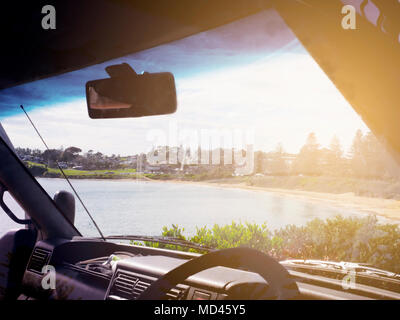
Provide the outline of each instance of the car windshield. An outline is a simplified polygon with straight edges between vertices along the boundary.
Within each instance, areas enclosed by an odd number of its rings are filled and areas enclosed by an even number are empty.
[[[57,166],[63,169],[104,235],[163,235],[176,236],[214,247],[251,246],[269,253],[280,259],[293,258],[364,262],[397,272],[400,265],[395,248],[400,239],[397,224],[400,215],[398,166],[361,119],[275,11],[268,10],[221,27],[98,65],[5,90],[1,94],[1,122],[21,159],[52,198],[58,190],[72,191]],[[127,62],[137,72],[172,72],[175,78],[178,104],[175,114],[138,118],[110,119],[89,119],[85,95],[85,82],[106,77],[105,66]],[[80,202],[76,201],[75,227],[85,236],[99,235]],[[20,106],[22,104],[49,147],[47,151]],[[6,232],[12,225],[3,214],[0,233]]]

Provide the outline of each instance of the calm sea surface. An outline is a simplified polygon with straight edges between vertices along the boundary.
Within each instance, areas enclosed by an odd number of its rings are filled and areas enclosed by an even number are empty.
[[[289,224],[301,225],[317,217],[323,219],[340,214],[344,216],[363,216],[367,214],[348,209],[310,202],[265,192],[201,185],[163,182],[159,183],[154,182],[115,180],[72,180],[73,184],[104,234],[127,234],[160,235],[163,226],[169,226],[176,224],[185,228],[186,234],[193,234],[197,227],[229,224],[233,221],[244,222],[266,223],[272,230]],[[97,236],[97,233],[80,204],[77,201],[76,225],[83,235]],[[67,183],[61,179],[39,179],[40,183],[52,197],[57,190],[69,190]],[[0,218],[0,235],[16,225],[1,211]],[[13,210],[18,211],[15,204],[11,200],[7,202]]]

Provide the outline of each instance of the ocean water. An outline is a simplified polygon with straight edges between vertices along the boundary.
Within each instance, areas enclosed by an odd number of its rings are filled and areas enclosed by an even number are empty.
[[[233,221],[240,222],[266,223],[270,229],[276,229],[289,224],[302,225],[315,218],[325,219],[340,214],[344,216],[365,216],[365,213],[344,208],[318,203],[313,203],[300,199],[278,195],[273,193],[214,186],[166,182],[154,182],[127,180],[71,180],[74,186],[97,223],[105,235],[137,234],[144,235],[160,235],[163,227],[176,224],[184,228],[187,235],[194,234],[197,227],[229,224]],[[77,202],[75,225],[84,236],[98,236],[97,232],[81,205]],[[46,179],[42,178],[38,181],[51,196],[59,190],[70,190],[68,184],[63,179]],[[0,235],[4,234],[8,229],[19,227],[0,211]],[[7,202],[11,208],[22,216],[22,212],[12,200],[8,198]]]

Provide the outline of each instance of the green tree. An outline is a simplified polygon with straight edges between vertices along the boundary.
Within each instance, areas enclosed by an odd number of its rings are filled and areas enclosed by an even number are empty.
[[[351,166],[353,174],[358,177],[367,178],[376,178],[381,179],[388,176],[390,174],[388,169],[390,157],[388,153],[372,132],[368,132],[367,134],[363,135],[361,131],[357,130],[350,152],[351,160]]]
[[[344,162],[342,157],[343,153],[343,149],[338,138],[335,134],[330,143],[329,149],[326,149],[323,155],[322,154],[323,160],[324,173],[328,175],[343,175],[344,171]]]
[[[363,144],[364,145],[363,141],[364,137],[362,132],[359,128],[356,132],[350,151],[351,163],[351,170],[354,176],[360,177],[365,176],[366,170],[366,164],[363,152],[364,148]]]
[[[47,163],[50,167],[54,166],[55,164],[59,159],[61,155],[61,151],[56,149],[50,149],[44,151],[42,156],[43,158]]]
[[[265,159],[265,155],[264,152],[260,151],[256,151],[254,155],[254,173],[264,173],[265,169],[264,163]]]
[[[378,178],[384,178],[386,171],[384,157],[386,155],[386,151],[375,136],[374,136],[372,132],[368,132],[364,138],[363,145],[363,154],[366,164],[367,169],[366,172],[367,177]]]
[[[317,140],[316,136],[314,132],[313,132],[308,135],[305,145],[301,149],[299,153],[296,158],[294,165],[294,170],[298,173],[309,175],[316,175],[321,173],[320,162],[320,146]]]
[[[71,146],[63,151],[61,155],[60,160],[63,161],[70,162],[74,160],[82,150],[79,148]]]
[[[271,154],[272,160],[271,158],[270,169],[272,174],[277,175],[286,175],[288,172],[288,166],[286,162],[284,157],[285,155],[285,151],[283,147],[282,143],[278,143],[277,147],[276,145],[275,151]]]

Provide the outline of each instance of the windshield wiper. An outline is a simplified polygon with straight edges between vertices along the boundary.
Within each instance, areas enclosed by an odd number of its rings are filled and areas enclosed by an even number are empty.
[[[295,259],[291,260],[288,260],[280,262],[285,265],[294,267],[299,266],[297,267],[305,266],[325,269],[335,271],[345,271],[343,272],[354,271],[358,275],[364,275],[399,280],[400,282],[400,275],[392,272],[381,269],[376,268],[371,266],[367,264],[350,262],[338,262],[318,260],[306,260]]]
[[[215,251],[216,249],[208,246],[196,243],[183,239],[175,237],[161,236],[155,236],[133,235],[112,235],[104,237],[104,239],[109,240],[122,240],[141,241],[145,242],[146,241],[150,242],[167,244],[174,245],[178,245],[184,247],[201,250],[206,252]]]
[[[320,260],[285,260],[280,263],[287,268],[292,270],[302,272],[308,274],[331,278],[338,280],[343,280],[345,276],[353,274],[355,280],[358,284],[365,285],[370,287],[382,289],[397,293],[400,293],[400,275],[392,272],[370,266],[371,265],[360,263],[324,261]]]

